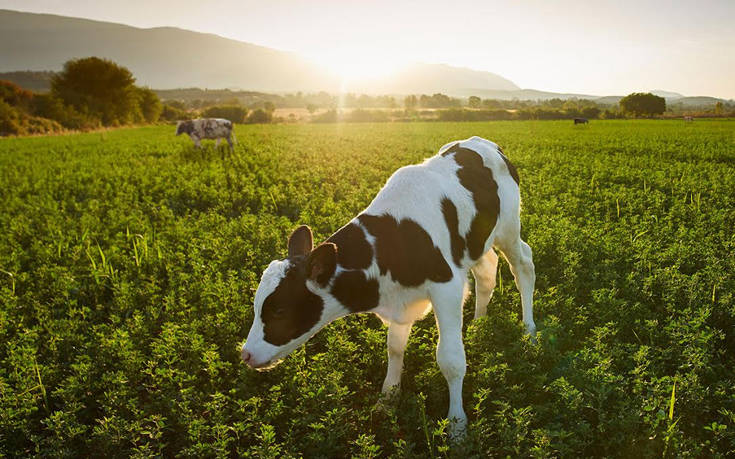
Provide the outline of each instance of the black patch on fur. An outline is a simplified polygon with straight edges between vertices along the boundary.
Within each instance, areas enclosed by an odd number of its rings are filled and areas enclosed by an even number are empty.
[[[454,144],[442,153],[442,156],[446,156],[450,154],[455,153],[459,147],[459,142],[458,142]]]
[[[498,147],[498,150],[501,157],[504,161],[506,165],[511,176],[518,185],[520,181],[518,172],[516,168],[509,160],[505,155],[500,147]]]
[[[485,167],[481,156],[473,150],[461,147],[457,143],[451,148],[455,154],[454,159],[460,167],[457,171],[457,176],[462,186],[472,193],[476,210],[476,214],[471,224],[469,232],[465,234],[465,238],[470,258],[475,260],[484,254],[484,246],[496,223],[499,212],[500,202],[497,192],[497,186],[491,170]]]
[[[346,269],[365,269],[369,267],[372,262],[373,256],[373,252],[372,247],[367,240],[363,230],[354,223],[350,223],[343,227],[330,237],[327,241],[334,243],[337,247],[338,264]]]
[[[192,133],[194,129],[193,122],[192,120],[188,120],[180,123],[177,129],[177,135],[184,133],[186,134],[190,134]]]
[[[327,285],[335,272],[337,263],[337,249],[334,243],[325,242],[316,247],[307,257],[306,264],[306,276],[323,287]]]
[[[292,260],[293,266],[288,269],[285,276],[276,288],[264,301],[261,313],[261,318],[264,324],[264,340],[276,346],[284,345],[306,333],[320,320],[323,308],[323,299],[309,291],[306,286],[305,260],[302,256]]]
[[[459,233],[459,222],[456,207],[450,199],[445,197],[441,202],[444,219],[450,234],[451,250],[453,259],[456,266],[461,267],[461,262],[464,252],[466,246],[465,241]]]
[[[377,279],[368,279],[363,271],[346,271],[342,272],[336,277],[331,290],[332,295],[352,312],[360,312],[369,310],[378,306],[379,300],[379,288]]]
[[[404,219],[399,222],[391,215],[374,215],[362,214],[358,218],[371,235],[376,238],[375,247],[378,266],[382,275],[389,271],[393,280],[407,287],[422,285],[427,279],[434,282],[447,282],[452,279],[451,269],[439,250],[434,244],[430,236],[421,226],[411,219]]]

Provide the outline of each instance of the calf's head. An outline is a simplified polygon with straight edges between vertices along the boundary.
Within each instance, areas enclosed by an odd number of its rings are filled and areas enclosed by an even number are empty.
[[[191,120],[186,120],[188,121],[180,121],[177,123],[177,127],[176,134],[177,136],[183,133],[190,133],[193,129],[193,124]]]
[[[244,362],[256,369],[265,369],[273,367],[283,358],[304,343],[325,325],[336,318],[346,314],[346,310],[328,293],[327,287],[336,270],[337,260],[337,247],[331,243],[324,243],[313,249],[313,240],[311,230],[306,226],[301,226],[292,233],[288,242],[288,258],[271,262],[264,272],[255,295],[254,306],[254,320],[245,343],[243,344],[241,354]]]

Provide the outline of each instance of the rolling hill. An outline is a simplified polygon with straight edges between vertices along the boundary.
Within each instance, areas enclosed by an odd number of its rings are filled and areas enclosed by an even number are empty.
[[[273,92],[304,91],[320,91],[337,92],[341,82],[334,76],[299,55],[217,36],[169,27],[143,29],[120,24],[52,15],[0,10],[0,73],[24,70],[60,70],[64,62],[75,57],[97,56],[111,59],[129,68],[136,77],[139,84],[160,89],[188,87],[217,88],[232,88]],[[492,73],[435,64],[411,64],[397,75],[350,88],[356,91],[376,93],[429,93],[440,92],[455,94],[467,88],[494,90],[518,90],[517,86],[508,80]]]

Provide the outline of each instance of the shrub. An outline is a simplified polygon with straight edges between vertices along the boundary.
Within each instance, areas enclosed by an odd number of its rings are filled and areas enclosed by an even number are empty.
[[[337,122],[338,118],[338,112],[333,109],[311,117],[311,121],[315,123],[332,123]]]
[[[272,113],[266,111],[262,109],[257,109],[252,111],[247,118],[246,122],[250,124],[263,123],[270,123],[272,120]]]
[[[17,135],[21,133],[21,127],[19,121],[20,115],[18,110],[0,99],[0,136]]]
[[[165,100],[165,105],[184,111],[187,109],[186,105],[183,101],[177,100],[167,100],[166,102]]]
[[[600,118],[605,119],[621,119],[625,117],[621,114],[621,113],[614,110],[608,109],[605,110],[605,111],[601,113]]]
[[[247,108],[236,105],[224,105],[220,106],[214,106],[207,108],[201,116],[209,118],[223,118],[235,123],[241,123],[245,122],[248,112]]]
[[[590,119],[594,119],[598,118],[601,112],[601,111],[598,107],[594,107],[590,106],[591,107],[586,107],[581,110],[581,113],[582,117]]]
[[[511,113],[505,110],[477,110],[455,109],[450,109],[446,110],[441,110],[437,112],[439,121],[478,121],[501,120],[509,120],[513,117]]]
[[[349,113],[346,118],[347,121],[356,122],[382,122],[389,121],[389,113],[384,111],[356,109]]]
[[[0,80],[0,101],[3,101],[12,106],[17,107],[22,107],[23,109],[27,109],[33,98],[33,93],[27,90],[23,89],[17,85],[9,81]]]
[[[17,135],[46,134],[62,131],[62,126],[55,121],[30,115],[20,109],[0,100],[0,136]]]
[[[163,105],[161,114],[159,119],[166,121],[173,121],[182,120],[190,118],[190,114],[185,110],[184,110],[174,105],[167,103]]]
[[[52,95],[44,94],[40,95],[38,94],[34,96],[31,111],[33,115],[54,120],[67,129],[82,130],[94,129],[100,126],[99,119],[78,111],[72,106],[64,104],[62,100]]]

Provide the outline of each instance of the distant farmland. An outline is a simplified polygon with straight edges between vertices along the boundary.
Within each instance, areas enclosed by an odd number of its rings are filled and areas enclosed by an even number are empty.
[[[364,208],[394,170],[432,155],[446,142],[479,134],[499,143],[520,172],[523,236],[533,248],[537,275],[535,310],[540,339],[535,345],[522,335],[520,300],[507,265],[501,261],[499,280],[487,317],[472,322],[472,307],[465,308],[465,338],[468,366],[463,395],[470,422],[467,440],[453,452],[459,456],[725,456],[735,454],[735,121],[698,121],[686,124],[681,121],[595,121],[575,128],[571,122],[407,123],[236,126],[236,152],[223,160],[211,142],[200,152],[169,125],[54,137],[0,139],[0,354],[0,456],[137,456],[368,457],[377,455],[419,457],[445,454],[447,389],[434,357],[437,334],[432,317],[417,323],[408,345],[402,392],[395,402],[379,401],[386,364],[385,329],[373,315],[353,316],[331,325],[269,373],[252,372],[240,362],[238,348],[250,327],[254,290],[268,261],[284,256],[286,237],[298,224],[310,224],[320,242]]]

